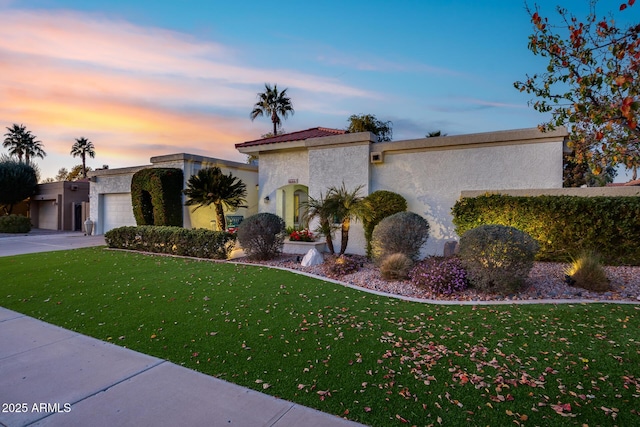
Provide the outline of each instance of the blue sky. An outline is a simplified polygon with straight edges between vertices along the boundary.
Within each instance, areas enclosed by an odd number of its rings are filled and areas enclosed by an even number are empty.
[[[216,1],[22,1],[0,0],[3,25],[0,29],[0,126],[23,123],[43,142],[48,156],[39,162],[43,178],[54,176],[59,168],[81,163],[68,154],[75,138],[86,137],[95,143],[97,156],[87,162],[94,168],[107,163],[111,168],[147,164],[151,156],[187,152],[244,162],[244,156],[236,152],[233,144],[258,138],[272,128],[267,118],[251,122],[248,116],[265,81],[287,89],[296,113],[284,122],[285,132],[320,126],[344,129],[351,114],[369,113],[393,122],[394,140],[420,138],[430,131],[458,134],[535,127],[546,118],[526,105],[530,97],[513,89],[513,82],[544,69],[546,62],[527,51],[527,41],[532,28],[522,0],[464,1],[323,1],[313,2]],[[538,0],[541,14],[555,18],[558,3],[581,17],[587,13],[589,0]],[[600,1],[598,11],[616,11],[620,1]],[[625,16],[638,16],[637,9]]]

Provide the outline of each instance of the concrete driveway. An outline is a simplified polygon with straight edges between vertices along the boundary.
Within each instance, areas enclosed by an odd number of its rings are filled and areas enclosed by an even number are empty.
[[[87,236],[80,232],[57,231],[33,229],[30,233],[22,234],[18,234],[0,233],[0,257],[13,255],[71,249],[105,245],[104,235],[92,236]]]

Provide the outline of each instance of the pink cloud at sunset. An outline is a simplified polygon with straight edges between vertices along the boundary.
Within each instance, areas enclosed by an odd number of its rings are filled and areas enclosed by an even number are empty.
[[[86,137],[96,145],[97,158],[88,163],[94,168],[106,163],[113,167],[147,164],[151,156],[181,152],[206,155],[240,161],[245,158],[234,149],[235,143],[256,138],[270,129],[268,122],[250,122],[248,114],[258,92],[266,82],[285,81],[290,90],[298,90],[301,99],[315,99],[309,107],[331,112],[328,104],[331,97],[374,97],[374,95],[342,84],[335,80],[292,71],[254,68],[234,63],[237,59],[233,49],[208,41],[199,41],[192,36],[157,28],[137,26],[127,22],[74,12],[4,10],[5,23],[0,28],[0,124],[3,128],[14,123],[24,124],[43,142],[47,157],[39,162],[43,178],[54,176],[60,167],[70,167],[79,162],[68,155],[75,138]],[[296,104],[298,113],[305,110],[304,105]]]

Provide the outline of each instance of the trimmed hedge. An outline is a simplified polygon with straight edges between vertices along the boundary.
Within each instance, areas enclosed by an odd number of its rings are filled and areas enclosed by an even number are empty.
[[[31,222],[29,218],[25,216],[12,214],[13,215],[6,215],[0,216],[0,232],[5,233],[27,233],[31,231],[32,226]]]
[[[521,197],[502,195],[487,195],[478,197],[461,199],[452,207],[453,222],[456,227],[456,232],[460,237],[467,231],[483,224],[495,224],[511,226],[523,231],[537,240],[541,247],[535,259],[544,261],[567,262],[582,251],[594,249],[598,251],[607,265],[640,265],[640,197],[599,197],[553,196]]]
[[[234,247],[236,238],[234,234],[203,229],[187,229],[179,227],[161,226],[126,226],[113,229],[105,233],[105,241],[110,248],[124,249],[131,250],[212,259],[227,259]]]
[[[131,192],[133,212],[137,225],[175,226],[182,227],[183,223],[182,212],[183,173],[181,169],[173,168],[148,168],[138,171],[133,175],[131,185]]]

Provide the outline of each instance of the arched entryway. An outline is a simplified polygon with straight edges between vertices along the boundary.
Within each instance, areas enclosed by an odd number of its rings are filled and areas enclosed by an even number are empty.
[[[300,184],[290,184],[279,188],[276,192],[276,214],[283,218],[287,227],[302,228],[307,226],[305,219],[305,207],[308,200],[308,187]]]

